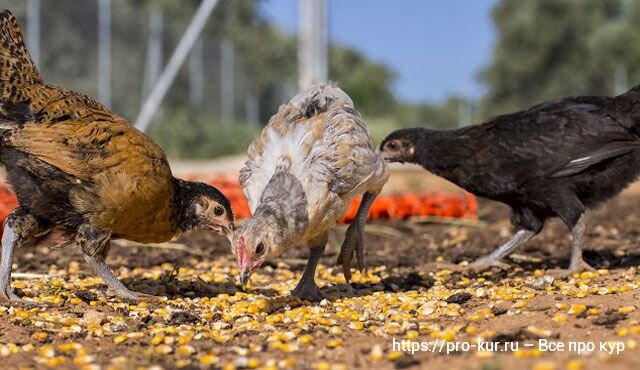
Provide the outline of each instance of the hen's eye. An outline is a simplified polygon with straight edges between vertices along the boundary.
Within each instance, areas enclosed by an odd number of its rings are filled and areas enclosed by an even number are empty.
[[[257,255],[261,255],[265,252],[265,248],[263,243],[259,243],[256,247],[256,253]]]
[[[216,216],[220,216],[224,214],[224,208],[221,206],[216,206],[214,209],[214,215]]]
[[[394,141],[390,142],[389,141],[388,145],[387,145],[390,150],[396,150],[398,146],[396,142]]]

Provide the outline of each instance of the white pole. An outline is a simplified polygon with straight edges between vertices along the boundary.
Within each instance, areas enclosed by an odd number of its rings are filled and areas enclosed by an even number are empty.
[[[234,77],[235,73],[234,64],[234,45],[230,42],[224,39],[221,43],[221,122],[228,125],[234,121],[235,94]]]
[[[190,74],[190,102],[193,107],[202,107],[204,100],[204,86],[203,53],[203,38],[200,36],[192,48],[190,56],[189,72]]]
[[[145,67],[145,71],[143,83],[142,100],[143,105],[157,81],[162,69],[163,63],[163,51],[162,47],[163,43],[163,16],[161,10],[157,8],[153,8],[150,12],[149,36],[148,41]]]
[[[41,0],[28,0],[27,5],[27,44],[33,61],[37,67],[39,67],[40,57],[40,18]]]
[[[98,17],[98,95],[100,102],[107,107],[111,107],[111,0],[99,0]]]
[[[194,17],[188,27],[154,88],[144,104],[143,107],[136,120],[135,126],[141,131],[145,131],[174,79],[180,67],[188,55],[191,48],[199,36],[208,18],[219,0],[203,0]]]
[[[314,83],[325,82],[328,78],[328,37],[326,0],[300,0],[299,17],[298,63],[298,85],[299,89],[303,89]]]

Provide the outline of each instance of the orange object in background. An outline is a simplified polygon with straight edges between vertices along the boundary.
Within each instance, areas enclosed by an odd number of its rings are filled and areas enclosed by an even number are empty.
[[[395,195],[381,195],[377,197],[370,210],[368,218],[376,220],[391,219],[400,220],[416,216],[433,216],[457,218],[477,219],[478,204],[476,198],[469,193],[460,195],[444,194],[439,193],[433,194],[427,194],[406,193]],[[238,180],[219,177],[217,178],[205,179],[204,182],[216,187],[227,196],[230,201],[237,219],[247,218],[251,215],[248,204]],[[18,205],[14,194],[5,183],[0,183],[0,222],[3,223],[8,214]],[[348,223],[354,219],[360,204],[360,197],[352,201],[345,215],[339,222]],[[198,178],[194,176],[187,178],[191,180]]]
[[[17,206],[17,200],[14,193],[10,189],[8,185],[3,181],[0,180],[0,234],[3,230],[3,225],[6,218],[12,210],[13,211]]]
[[[443,217],[477,219],[478,204],[476,198],[470,193],[457,195],[436,193],[437,194],[425,194],[408,193],[395,195],[381,195],[377,197],[370,210],[368,219],[396,219],[400,220],[415,216],[436,216]],[[247,218],[251,215],[248,204],[238,181],[225,178],[215,178],[204,181],[216,187],[226,195],[230,200],[237,219]],[[345,215],[339,222],[346,223],[353,221],[359,207],[361,198],[357,198],[352,201]]]
[[[380,195],[373,204],[369,213],[368,219],[394,219],[401,220],[416,216],[435,216],[453,218],[460,218],[477,219],[477,202],[474,196],[470,194],[462,195],[440,194],[432,194],[424,195],[413,193],[390,195]],[[352,202],[347,212],[340,222],[345,223],[351,222],[355,218],[360,202],[359,197]]]

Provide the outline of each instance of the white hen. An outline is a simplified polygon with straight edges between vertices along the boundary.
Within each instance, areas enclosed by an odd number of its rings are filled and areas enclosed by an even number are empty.
[[[387,181],[388,171],[385,161],[376,153],[368,128],[346,93],[331,83],[313,86],[297,95],[287,105],[282,105],[259,136],[248,148],[249,159],[241,171],[240,179],[253,216],[243,223],[234,234],[232,249],[237,258],[241,281],[244,286],[254,270],[268,258],[276,257],[292,247],[307,247],[311,249],[310,258],[301,280],[292,293],[300,298],[314,301],[324,298],[314,280],[315,268],[327,242],[328,231],[345,213],[353,197],[364,194],[356,219],[348,228],[338,262],[342,263],[346,279],[350,280],[350,265],[355,250],[360,269],[364,269],[363,254],[363,233],[367,214],[372,203]]]

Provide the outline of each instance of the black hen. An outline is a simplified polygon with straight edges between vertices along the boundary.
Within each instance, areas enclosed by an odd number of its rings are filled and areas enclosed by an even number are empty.
[[[516,113],[500,116],[479,125],[448,131],[436,131],[420,128],[398,130],[389,135],[381,144],[382,155],[387,161],[415,163],[477,195],[505,203],[512,208],[511,221],[515,227],[515,235],[491,254],[471,264],[476,268],[505,265],[498,261],[540,232],[547,218],[558,217],[573,231],[572,254],[568,273],[592,268],[582,259],[581,240],[584,230],[583,215],[586,209],[594,207],[619,193],[640,175],[640,85],[616,97],[572,97],[546,102]]]

